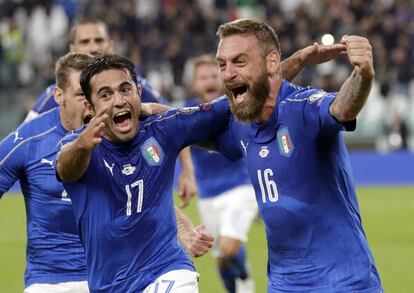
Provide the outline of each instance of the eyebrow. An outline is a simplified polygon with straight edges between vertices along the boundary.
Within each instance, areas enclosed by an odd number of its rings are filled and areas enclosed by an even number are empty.
[[[97,94],[98,96],[101,92],[109,90],[111,90],[113,89],[109,86],[105,86],[101,87],[97,92]]]
[[[245,53],[239,53],[239,54],[229,59],[232,61],[237,59],[241,57],[247,56],[247,54]],[[216,57],[216,59],[218,62],[223,61],[225,60],[219,57]]]

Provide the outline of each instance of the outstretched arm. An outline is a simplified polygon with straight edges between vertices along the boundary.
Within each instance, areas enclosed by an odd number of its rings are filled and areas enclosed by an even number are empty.
[[[175,212],[177,221],[178,231],[178,239],[185,249],[190,255],[194,257],[198,257],[204,255],[213,244],[214,238],[211,234],[207,232],[204,225],[200,225],[196,227],[194,227],[190,219],[179,209],[175,207]]]
[[[343,44],[321,45],[316,42],[314,44],[304,48],[297,51],[288,58],[282,62],[282,74],[285,79],[291,81],[308,65],[313,65],[323,63],[334,59],[340,55],[346,54],[346,46]]]
[[[104,107],[99,110],[94,118],[92,118],[88,126],[79,136],[76,140],[64,146],[61,151],[56,166],[56,171],[61,180],[66,181],[75,181],[81,178],[86,171],[88,167],[92,152],[95,147],[100,144],[102,140],[101,136],[105,126],[104,121],[109,117],[105,112],[107,107]]]
[[[180,197],[182,201],[181,208],[188,206],[193,196],[198,192],[197,188],[192,160],[190,146],[182,150],[179,155],[180,160],[182,168],[178,183],[178,192]],[[171,109],[170,107],[162,104],[154,103],[141,103],[141,118],[145,118],[151,115],[156,115],[161,114]]]
[[[364,105],[368,97],[375,74],[373,66],[372,48],[369,42],[365,37],[355,36],[344,36],[340,42],[346,46],[349,60],[354,67],[354,69],[351,74],[342,86],[338,94],[330,107],[330,112],[339,122],[345,122],[354,120]]]

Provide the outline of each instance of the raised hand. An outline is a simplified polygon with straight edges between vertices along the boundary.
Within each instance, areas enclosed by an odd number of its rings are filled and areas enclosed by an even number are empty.
[[[351,63],[354,67],[357,73],[366,78],[372,78],[375,74],[373,65],[372,48],[369,42],[366,38],[360,36],[352,35],[350,36],[344,35],[341,41],[341,44],[345,45],[347,51],[348,57]]]
[[[100,144],[102,140],[102,135],[104,131],[105,124],[105,120],[108,118],[108,114],[106,112],[107,108],[105,106],[98,110],[96,114],[90,121],[87,127],[79,136],[77,140],[78,144],[81,149],[88,150],[93,150],[96,146]]]
[[[326,62],[334,59],[341,55],[346,54],[346,48],[345,44],[339,43],[340,44],[325,45],[321,45],[316,42],[314,44],[304,48],[301,51],[300,60],[306,65],[318,64]]]

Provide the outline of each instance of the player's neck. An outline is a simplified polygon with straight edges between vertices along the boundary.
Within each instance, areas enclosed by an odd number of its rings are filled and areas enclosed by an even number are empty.
[[[78,126],[74,125],[75,123],[73,120],[68,117],[62,109],[60,109],[60,121],[62,126],[66,131],[70,131],[78,129],[81,125]]]
[[[256,120],[259,123],[266,123],[270,118],[277,104],[277,99],[282,82],[282,78],[278,77],[276,77],[270,80],[270,89],[269,94],[264,104],[261,112],[259,116]]]

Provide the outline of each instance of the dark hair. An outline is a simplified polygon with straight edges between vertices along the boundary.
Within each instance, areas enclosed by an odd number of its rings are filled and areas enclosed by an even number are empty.
[[[88,19],[84,19],[77,22],[73,25],[69,33],[69,41],[72,45],[74,42],[77,28],[82,25],[86,25],[90,24],[95,25],[102,25],[104,28],[108,36],[109,39],[110,37],[110,33],[108,25],[104,22],[98,19],[92,18],[86,18]]]
[[[126,58],[115,54],[104,54],[95,56],[90,59],[87,65],[82,71],[80,78],[80,84],[83,92],[87,100],[91,103],[91,95],[92,91],[91,87],[90,82],[93,76],[107,70],[114,69],[127,70],[133,82],[137,85],[137,79],[135,71],[135,65],[130,61]]]
[[[55,67],[55,76],[57,87],[61,88],[61,89],[65,90],[69,84],[69,76],[70,72],[74,70],[79,72],[83,70],[87,66],[89,61],[93,56],[83,53],[68,53],[57,60]]]
[[[221,39],[229,36],[243,34],[254,35],[263,49],[264,56],[275,50],[280,54],[280,46],[278,36],[274,30],[267,22],[260,19],[252,18],[246,18],[244,19],[240,19],[220,25],[217,31],[216,35]]]

